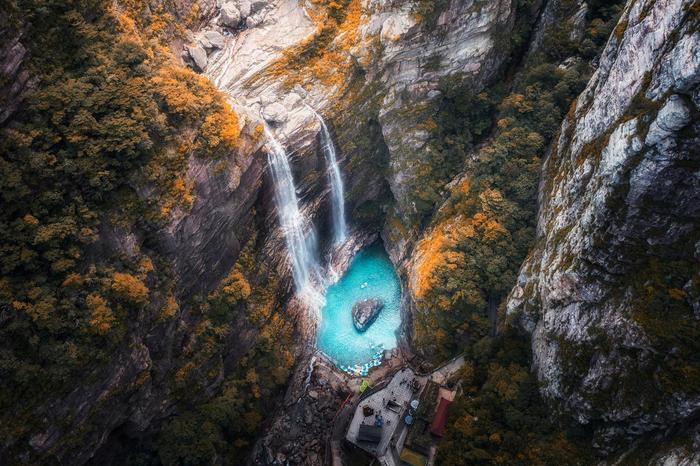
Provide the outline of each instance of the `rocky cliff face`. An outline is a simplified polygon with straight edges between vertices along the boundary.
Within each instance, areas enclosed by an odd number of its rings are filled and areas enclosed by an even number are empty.
[[[667,427],[696,415],[700,407],[699,367],[696,356],[700,314],[699,240],[700,236],[700,176],[698,106],[700,102],[700,42],[697,5],[683,0],[636,0],[628,4],[601,57],[599,68],[561,126],[560,136],[545,163],[541,188],[537,245],[524,264],[508,304],[508,312],[532,337],[534,364],[544,394],[556,406],[596,430],[598,446],[604,450],[619,439]]]
[[[363,214],[355,209],[386,201],[382,197],[391,197],[401,222],[412,225],[416,211],[412,192],[420,182],[420,175],[413,161],[423,155],[428,132],[417,123],[425,119],[425,110],[440,93],[437,86],[445,76],[458,76],[471,82],[476,92],[491,79],[507,57],[501,41],[513,25],[514,17],[510,1],[486,2],[452,2],[430,22],[416,14],[419,2],[353,0],[347,7],[347,17],[340,27],[344,32],[332,43],[318,46],[320,58],[311,57],[308,63],[291,65],[284,63],[285,53],[313,42],[328,21],[317,19],[322,13],[292,0],[283,0],[258,5],[257,21],[245,21],[227,37],[223,49],[212,51],[204,72],[224,91],[229,94],[238,111],[254,121],[263,117],[275,124],[277,133],[293,158],[296,179],[308,214],[323,223],[322,206],[328,190],[323,183],[323,163],[314,159],[319,124],[307,105],[325,115],[333,127],[343,158],[343,171],[349,195],[348,208],[356,221]],[[388,240],[388,246],[397,261],[409,245]],[[334,73],[333,79],[313,69],[315,58]],[[344,51],[344,56],[325,63],[325,49]],[[204,30],[223,30],[214,18]],[[403,242],[405,234],[393,231],[391,237]]]
[[[22,43],[22,33],[12,21],[11,12],[2,11],[0,15],[0,36],[9,39],[0,46],[0,75],[3,79],[0,83],[0,125],[4,123],[16,110],[26,92],[31,88],[33,81],[30,74],[25,65],[28,55],[28,51]]]

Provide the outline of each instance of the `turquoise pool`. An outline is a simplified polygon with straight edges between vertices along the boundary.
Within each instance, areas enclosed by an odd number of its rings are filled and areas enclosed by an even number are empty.
[[[378,362],[377,356],[382,350],[395,348],[397,344],[397,333],[401,320],[400,310],[401,292],[400,283],[389,257],[380,244],[375,244],[359,252],[354,258],[344,276],[336,283],[328,288],[325,297],[326,301],[321,311],[321,319],[317,342],[319,349],[333,360],[336,365],[344,370],[355,367]],[[351,312],[353,306],[358,300],[377,297],[384,301],[385,306],[372,325],[362,334],[354,328]]]

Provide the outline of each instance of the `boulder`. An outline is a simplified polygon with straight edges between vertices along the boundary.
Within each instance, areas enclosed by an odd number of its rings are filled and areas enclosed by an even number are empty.
[[[197,39],[197,43],[207,51],[213,48],[212,45],[208,39],[204,35],[200,35]]]
[[[233,28],[237,27],[240,22],[241,18],[241,14],[239,10],[233,2],[228,2],[223,4],[220,11],[219,22],[222,26]]]
[[[201,36],[199,40],[203,47],[210,49],[214,48],[219,49],[223,48],[225,44],[224,36],[220,33],[212,30],[213,31],[205,31]]]
[[[246,19],[246,26],[248,29],[252,29],[258,26],[262,23],[262,19],[259,15],[255,15],[247,18]]]
[[[202,71],[206,68],[207,64],[207,54],[204,48],[200,45],[196,45],[192,46],[188,46],[187,49],[188,54],[195,67],[198,71]]]
[[[353,306],[352,312],[353,322],[356,328],[360,332],[365,332],[374,321],[384,306],[384,302],[380,299],[376,298],[372,298],[359,301]]]
[[[250,16],[252,7],[252,3],[251,0],[239,0],[238,4],[238,8],[241,16],[241,18],[246,18]]]
[[[265,120],[271,123],[277,124],[286,122],[288,118],[288,113],[285,107],[279,103],[275,102],[264,107],[262,111],[262,115]]]
[[[259,12],[267,7],[268,3],[267,1],[263,0],[259,1],[257,1],[251,2],[251,14]]]

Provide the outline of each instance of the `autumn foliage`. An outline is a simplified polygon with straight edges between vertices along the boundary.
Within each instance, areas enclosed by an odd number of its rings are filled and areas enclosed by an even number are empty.
[[[118,296],[134,304],[144,304],[148,298],[149,290],[138,278],[130,274],[117,272],[113,274],[111,288]]]
[[[0,329],[0,444],[26,447],[25,432],[38,416],[52,416],[37,410],[47,402],[75,388],[89,370],[96,371],[112,360],[137,312],[142,325],[172,319],[180,306],[171,292],[172,278],[160,254],[140,249],[145,237],[162,227],[174,211],[186,211],[194,202],[194,187],[186,172],[189,157],[217,158],[235,155],[241,124],[226,99],[206,79],[176,65],[170,51],[163,45],[168,34],[176,33],[162,4],[145,10],[146,3],[135,0],[126,5],[94,0],[20,0],[8,2],[12,11],[20,12],[25,26],[21,41],[29,49],[25,64],[35,83],[20,107],[0,129],[0,280],[0,309],[4,309]]]
[[[314,33],[300,43],[284,51],[283,56],[268,67],[265,73],[282,77],[287,86],[301,85],[308,88],[317,83],[333,89],[338,96],[348,85],[354,61],[351,50],[357,51],[363,39],[360,36],[359,29],[363,21],[361,0],[312,0],[307,12],[316,26]]]

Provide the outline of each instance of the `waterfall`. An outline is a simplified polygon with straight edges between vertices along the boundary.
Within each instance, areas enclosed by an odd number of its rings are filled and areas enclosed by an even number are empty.
[[[299,203],[293,178],[286,151],[276,139],[268,125],[263,119],[265,134],[269,142],[268,161],[271,171],[278,217],[292,264],[292,271],[297,293],[316,302],[321,294],[314,287],[315,282],[320,282],[319,267],[316,255],[316,235],[313,226],[307,225],[299,207]]]
[[[331,188],[331,205],[333,226],[334,244],[338,245],[343,243],[347,236],[347,230],[345,218],[344,199],[344,189],[339,166],[337,162],[336,149],[324,120],[315,110],[307,105],[308,108],[316,115],[320,122],[322,146],[327,162],[329,183]]]

